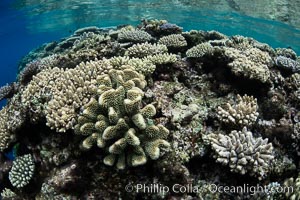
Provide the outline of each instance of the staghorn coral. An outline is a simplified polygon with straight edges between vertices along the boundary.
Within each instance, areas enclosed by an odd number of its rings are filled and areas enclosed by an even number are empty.
[[[151,41],[152,40],[152,36],[146,32],[145,31],[137,30],[121,30],[118,34],[118,41],[123,42],[133,42],[137,43],[140,42],[144,42]]]
[[[17,188],[21,188],[29,184],[29,183],[33,176],[35,168],[35,166],[33,158],[30,154],[28,154],[21,156],[17,157],[13,164],[11,171],[9,173],[9,179],[12,185]]]
[[[271,58],[267,53],[260,50],[256,48],[247,48],[244,50],[240,50],[232,48],[224,47],[226,48],[223,48],[225,56],[229,59],[233,61],[229,62],[228,66],[231,70],[233,74],[239,77],[243,77],[247,79],[254,80],[264,83],[270,78],[270,72],[268,68],[268,64],[269,66],[271,62]]]
[[[166,45],[168,47],[175,48],[179,48],[187,46],[187,43],[184,37],[180,34],[172,34],[170,35],[164,36],[159,39],[158,43],[164,45]]]
[[[245,126],[242,131],[232,131],[229,135],[217,134],[210,134],[208,137],[210,141],[211,146],[215,153],[216,161],[225,165],[229,165],[231,171],[236,172],[242,174],[248,173],[253,176],[255,176],[259,179],[265,178],[269,170],[269,165],[270,161],[274,158],[273,153],[273,148],[272,143],[268,143],[268,139],[256,138],[253,137],[252,132],[248,131]]]
[[[188,50],[187,51],[186,53],[187,57],[194,58],[200,58],[204,56],[205,55],[210,55],[212,54],[214,49],[212,45],[210,43],[206,42],[204,43],[198,44],[198,45],[193,47]]]
[[[142,90],[146,84],[143,76],[127,66],[124,70],[110,70],[108,75],[104,75],[97,78],[99,86],[97,92],[99,99],[91,98],[90,102],[83,107],[83,111],[78,119],[78,123],[75,127],[75,133],[87,136],[82,143],[83,149],[89,149],[95,144],[101,148],[106,147],[109,153],[104,159],[105,164],[111,166],[115,164],[118,169],[124,169],[126,165],[133,166],[143,165],[147,160],[147,156],[154,160],[160,158],[160,147],[168,147],[171,145],[165,139],[169,132],[163,125],[154,125],[151,119],[156,113],[155,108],[151,103],[141,108],[141,101],[144,94]]]
[[[222,107],[219,106],[217,109],[217,116],[220,121],[227,125],[234,127],[240,127],[240,128],[245,126],[248,127],[252,126],[256,121],[257,118],[259,114],[257,111],[258,107],[257,103],[257,99],[252,96],[245,95],[242,97],[239,95],[237,95],[237,100],[236,104],[232,105],[229,103],[227,103]]]
[[[147,42],[146,43],[138,44],[133,45],[132,47],[128,48],[125,54],[131,57],[135,57],[142,58],[150,55],[154,55],[158,54],[167,53],[168,51],[167,46],[159,44],[151,44]]]

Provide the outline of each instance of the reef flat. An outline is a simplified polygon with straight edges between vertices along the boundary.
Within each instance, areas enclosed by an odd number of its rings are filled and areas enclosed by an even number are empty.
[[[254,39],[238,35],[229,37],[216,31],[184,30],[180,27],[164,20],[143,20],[138,26],[122,25],[115,28],[88,27],[77,30],[70,36],[59,41],[48,43],[32,51],[20,61],[18,75],[16,81],[0,88],[0,99],[7,99],[8,104],[0,110],[0,189],[2,199],[162,199],[300,199],[299,151],[300,133],[300,59],[292,49],[275,48]]]

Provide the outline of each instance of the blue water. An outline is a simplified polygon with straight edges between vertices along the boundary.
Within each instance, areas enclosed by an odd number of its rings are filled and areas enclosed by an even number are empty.
[[[198,6],[195,0],[192,5],[187,1],[173,1],[159,0],[147,1],[143,0],[137,1],[105,0],[100,1],[94,0],[87,0],[83,1],[53,0],[48,1],[38,0],[1,0],[0,5],[0,78],[0,86],[15,80],[19,60],[31,50],[44,43],[59,39],[69,35],[76,29],[86,26],[115,26],[121,24],[130,24],[137,25],[142,18],[151,19],[164,19],[181,26],[186,30],[194,29],[201,30],[216,30],[228,35],[242,35],[252,37],[262,42],[268,43],[273,47],[291,47],[300,55],[300,31],[283,23],[255,18],[241,15],[235,12],[229,12],[226,10],[212,10]]]

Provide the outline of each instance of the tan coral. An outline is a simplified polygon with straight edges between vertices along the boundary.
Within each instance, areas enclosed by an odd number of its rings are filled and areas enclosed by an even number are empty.
[[[45,112],[46,114],[47,124],[50,128],[55,129],[59,132],[64,132],[69,129],[73,127],[76,121],[78,110],[81,106],[87,103],[96,89],[96,76],[107,73],[112,67],[107,61],[96,61],[98,60],[79,64],[76,68],[67,70],[62,73],[62,76],[56,79],[55,85],[55,89],[53,92],[53,98],[49,102],[46,108]]]
[[[159,44],[153,44],[146,42],[147,43],[137,44],[136,44],[131,47],[127,49],[126,54],[127,55],[131,57],[135,57],[142,58],[150,55],[154,55],[163,53],[167,53],[168,49],[167,50],[167,46]]]
[[[225,56],[232,60],[228,65],[233,73],[234,75],[252,80],[256,80],[261,82],[264,83],[270,78],[270,72],[268,68],[271,62],[271,58],[268,53],[262,51],[256,48],[249,48],[245,50],[240,50],[232,48],[225,47],[224,52]]]
[[[237,103],[233,105],[227,103],[222,107],[218,107],[217,115],[220,121],[227,125],[229,125],[233,127],[242,127],[246,126],[249,127],[255,123],[257,118],[259,114],[257,111],[258,107],[257,103],[257,99],[252,96],[244,95],[242,98],[238,93],[237,98]]]
[[[6,149],[11,141],[12,134],[9,130],[8,125],[7,127],[8,121],[8,114],[7,112],[8,108],[6,105],[0,112],[0,151],[2,151]]]
[[[253,176],[257,177],[259,179],[263,179],[269,171],[269,165],[270,161],[274,158],[273,152],[273,148],[272,143],[268,143],[268,139],[256,138],[253,137],[252,132],[248,131],[245,126],[242,131],[232,131],[229,135],[217,134],[210,134],[208,138],[215,153],[216,161],[225,165],[229,165],[231,171],[236,172],[242,174],[248,173]]]

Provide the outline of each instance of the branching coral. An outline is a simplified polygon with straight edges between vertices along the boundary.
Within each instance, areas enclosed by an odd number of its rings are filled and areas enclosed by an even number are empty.
[[[98,45],[103,42],[109,40],[109,36],[107,36],[100,34],[96,34],[93,32],[85,32],[77,39],[75,41],[72,47],[72,50],[75,51],[79,50],[80,49],[95,49],[97,46]]]
[[[168,51],[167,47],[165,45],[157,44],[151,44],[147,42],[146,43],[138,44],[136,44],[131,47],[127,49],[126,55],[133,57],[142,58],[150,55],[154,55],[158,54],[167,53]]]
[[[217,134],[213,134],[209,135],[209,139],[212,147],[215,153],[216,161],[225,165],[229,165],[231,171],[236,172],[242,174],[248,173],[261,179],[265,177],[269,170],[269,165],[270,161],[274,158],[273,153],[273,148],[272,143],[268,143],[268,139],[256,138],[253,137],[252,132],[248,131],[246,127],[241,131],[232,131],[229,135]]]
[[[1,191],[1,196],[3,200],[14,199],[18,199],[18,196],[13,191],[8,188],[4,188],[2,192]]]
[[[186,52],[187,57],[196,58],[200,58],[204,56],[205,55],[210,55],[212,54],[214,49],[212,45],[208,42],[204,42],[206,43],[197,44],[199,45],[193,47]]]
[[[46,114],[47,124],[50,128],[55,129],[59,132],[64,132],[74,126],[79,108],[83,105],[88,102],[91,96],[96,89],[95,85],[97,76],[108,72],[108,70],[112,68],[108,62],[104,61],[91,61],[86,63],[82,63],[73,69],[69,69],[64,71],[59,78],[57,78],[52,88],[51,89],[55,88],[52,93],[53,97],[52,98],[47,105],[45,112]]]
[[[245,50],[239,50],[232,48],[225,47],[224,49],[224,53],[227,58],[231,60],[232,60],[228,65],[233,73],[234,75],[252,80],[256,80],[261,82],[264,83],[268,80],[270,76],[270,72],[268,68],[268,66],[271,62],[271,58],[268,53],[262,51],[256,48],[248,48]]]
[[[7,106],[3,108],[2,109],[0,112],[0,151],[2,151],[7,148],[9,144],[12,140],[11,136],[12,137],[13,136],[11,132],[9,130],[7,126],[8,121]]]
[[[220,121],[224,123],[233,127],[245,127],[243,126],[249,127],[255,123],[257,118],[259,114],[257,111],[258,107],[256,98],[249,96],[245,95],[242,97],[239,95],[237,95],[237,103],[234,105],[227,103],[222,107],[219,106],[218,109],[217,115]]]
[[[30,154],[25,154],[27,155],[17,157],[17,158],[13,163],[13,165],[11,170],[9,173],[9,179],[11,183],[14,187],[21,188],[25,186],[29,183],[33,176],[35,168],[35,166],[33,158]]]
[[[174,63],[177,61],[177,58],[175,54],[164,53],[162,54],[152,55],[148,56],[143,60],[148,61],[149,61],[154,64],[156,65],[160,65]]]
[[[135,43],[142,42],[150,41],[152,40],[152,36],[146,32],[145,31],[137,30],[121,30],[118,35],[118,41],[123,42],[137,42]]]
[[[156,65],[159,65],[173,63],[177,61],[177,58],[175,54],[164,53],[162,54],[150,55],[146,57],[142,58],[130,58],[126,56],[122,57],[121,56],[117,57],[113,57],[109,59],[108,60],[111,65],[118,70],[121,66],[125,65],[129,65],[133,67],[138,72],[143,74],[144,75],[148,75],[153,73],[156,68]]]
[[[286,198],[291,200],[295,200],[300,199],[300,176],[299,174],[297,178],[290,177],[292,178],[290,178],[285,180],[284,183],[285,189],[286,187],[285,194]]]
[[[146,161],[148,156],[152,159],[158,159],[160,155],[160,147],[169,147],[170,145],[165,139],[169,132],[163,125],[154,125],[151,119],[156,113],[155,108],[151,103],[141,108],[141,101],[144,94],[142,90],[146,84],[143,76],[129,67],[125,69],[119,70],[110,70],[109,74],[98,77],[97,79],[99,86],[97,92],[99,100],[92,98],[89,103],[84,106],[82,114],[78,119],[79,124],[75,126],[75,133],[88,136],[82,143],[83,149],[90,149],[96,142],[98,147],[102,148],[107,147],[109,154],[104,159],[105,164],[111,166],[115,164],[118,169],[124,169],[126,165],[133,166],[143,165]]]
[[[184,37],[180,34],[170,34],[172,35],[168,35],[160,38],[158,42],[159,44],[166,45],[168,47],[175,48],[179,48],[187,46],[187,43]]]
[[[26,118],[26,114],[24,109],[20,103],[19,95],[15,95],[9,102],[8,105],[7,105],[0,110],[0,152],[4,150],[8,147],[10,143],[14,141],[15,137],[15,133],[24,123]]]

